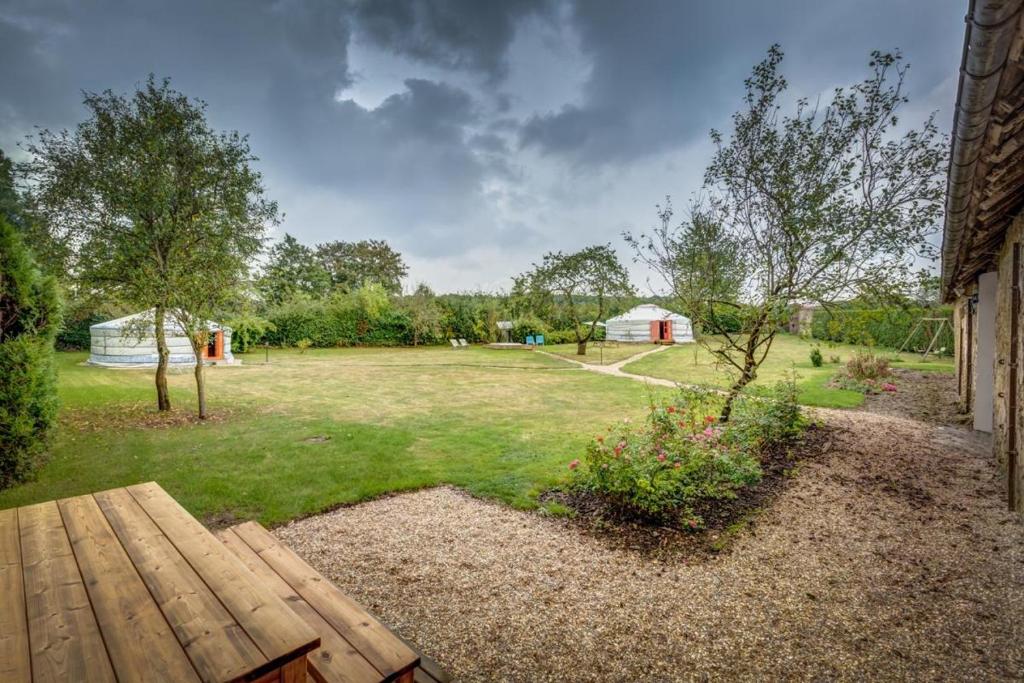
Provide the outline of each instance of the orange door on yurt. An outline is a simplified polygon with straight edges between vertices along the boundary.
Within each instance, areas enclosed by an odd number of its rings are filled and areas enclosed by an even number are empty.
[[[660,340],[668,342],[673,341],[672,321],[668,320],[666,321],[661,321],[661,333]]]
[[[656,342],[660,340],[660,326],[659,321],[650,321],[650,339],[652,342]]]

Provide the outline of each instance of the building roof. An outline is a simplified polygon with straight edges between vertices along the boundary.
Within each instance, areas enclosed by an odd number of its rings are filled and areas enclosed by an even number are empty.
[[[1023,0],[971,0],[966,26],[951,146],[942,252],[942,297],[951,301],[982,272],[990,269],[1004,239],[1007,227],[1024,206],[1024,34],[1021,28]]]
[[[674,320],[689,322],[689,319],[682,315],[668,310],[654,304],[643,304],[637,306],[622,314],[608,319],[607,323],[615,322],[638,321]]]
[[[155,309],[148,309],[134,314],[92,325],[89,330],[136,330],[148,327],[152,329],[154,322]],[[183,334],[183,330],[171,314],[167,314],[164,321],[164,331],[176,334]],[[208,321],[208,326],[210,330],[231,329],[216,322]]]

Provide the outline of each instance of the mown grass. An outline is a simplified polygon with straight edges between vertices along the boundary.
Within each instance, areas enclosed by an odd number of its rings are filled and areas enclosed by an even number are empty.
[[[642,384],[589,373],[550,357],[526,351],[427,348],[270,351],[270,365],[264,365],[262,351],[245,357],[242,367],[210,367],[207,380],[214,419],[202,424],[188,418],[194,403],[191,373],[173,374],[170,381],[176,419],[167,422],[155,416],[152,371],[113,370],[82,366],[86,354],[59,354],[62,409],[53,453],[33,481],[0,493],[0,508],[80,494],[155,479],[196,516],[252,518],[271,524],[386,493],[447,483],[521,507],[535,507],[536,494],[565,480],[567,463],[580,453],[588,439],[617,419],[643,416],[650,396]]]
[[[199,518],[245,518],[272,524],[391,492],[449,483],[523,508],[535,507],[537,494],[565,481],[568,462],[580,454],[588,440],[618,419],[642,419],[649,401],[671,391],[586,371],[545,354],[477,348],[455,350],[447,348],[272,351],[267,365],[262,351],[245,356],[242,367],[211,366],[207,377],[213,419],[201,424],[190,417],[195,403],[191,372],[173,374],[169,380],[175,409],[170,419],[155,414],[152,371],[84,367],[85,353],[59,353],[61,413],[53,451],[33,481],[0,492],[0,509],[155,479]],[[808,343],[789,336],[778,339],[757,383],[765,387],[795,366],[800,377],[801,401],[809,405],[852,406],[863,400],[861,395],[824,386],[838,366],[811,367]],[[627,365],[626,370],[683,381],[727,385],[728,379],[698,346],[676,347]],[[951,372],[951,362],[917,363],[909,355],[900,366]],[[823,348],[823,354],[848,356],[853,347]],[[633,353],[648,347],[620,345],[621,351]]]
[[[775,338],[768,357],[758,370],[758,377],[752,385],[754,391],[765,390],[795,371],[800,401],[803,405],[838,408],[853,408],[863,403],[865,397],[860,392],[830,387],[829,382],[856,350],[865,348],[850,345],[822,343],[787,334],[780,334]],[[704,384],[720,387],[728,387],[736,374],[716,360],[703,344],[696,343],[672,348],[627,364],[622,368],[625,372],[663,378],[685,383]],[[898,354],[886,348],[873,351],[892,358],[892,367],[942,372],[954,372],[953,359],[929,357],[928,362],[922,362],[918,354]],[[818,345],[826,362],[820,367],[814,367],[810,360],[811,348]],[[830,363],[830,356],[839,356],[840,363]]]
[[[605,342],[588,343],[586,355],[581,356],[577,354],[577,347],[576,343],[568,344],[562,344],[546,345],[540,348],[550,353],[589,364],[599,364],[610,365],[658,347],[654,344]]]

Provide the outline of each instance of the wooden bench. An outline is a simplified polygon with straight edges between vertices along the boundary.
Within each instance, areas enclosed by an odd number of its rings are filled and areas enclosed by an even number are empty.
[[[319,635],[156,483],[149,483],[0,511],[0,682],[25,683],[32,681],[182,681],[218,683],[301,683],[307,679],[307,655],[320,645]]]
[[[434,661],[420,654],[409,644],[391,631],[317,572],[257,522],[247,522],[219,532],[217,537],[270,589],[320,636],[321,645],[306,656],[310,678],[320,683],[347,682],[395,681],[401,683],[446,683],[449,679]]]

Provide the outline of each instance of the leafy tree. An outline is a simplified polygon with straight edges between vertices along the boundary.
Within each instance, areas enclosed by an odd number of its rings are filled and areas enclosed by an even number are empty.
[[[326,296],[330,293],[332,286],[331,275],[323,266],[315,251],[311,248],[300,243],[295,237],[286,233],[281,241],[273,245],[269,250],[267,263],[257,285],[265,300],[271,304],[278,304],[293,297],[297,294],[303,294],[318,298]]]
[[[168,81],[152,77],[129,98],[109,91],[86,94],[84,104],[92,115],[72,132],[41,131],[27,148],[33,158],[22,169],[31,182],[33,207],[53,235],[75,246],[73,271],[82,285],[137,308],[152,309],[159,356],[156,381],[159,410],[170,410],[166,376],[169,353],[164,332],[167,315],[190,322],[189,333],[199,334],[198,323],[232,291],[261,247],[266,225],[277,221],[277,204],[265,198],[261,175],[249,166],[254,160],[246,138],[235,132],[218,134],[209,127],[205,115],[206,105],[172,90]],[[201,367],[196,372],[202,413]]]
[[[402,299],[402,306],[408,314],[413,334],[413,346],[417,346],[423,338],[434,339],[440,332],[441,314],[433,291],[425,283],[420,283],[412,294]]]
[[[378,282],[392,295],[399,295],[402,290],[401,281],[407,274],[407,268],[400,253],[394,250],[384,240],[363,240],[356,242],[334,241],[316,246],[316,256],[323,267],[329,274],[332,284],[344,291],[352,291],[367,281]]]
[[[869,76],[862,82],[835,91],[830,104],[820,107],[799,99],[791,115],[780,114],[787,83],[778,71],[784,54],[776,44],[746,82],[745,107],[734,115],[731,137],[712,131],[716,152],[704,176],[710,215],[723,226],[720,232],[699,234],[693,223],[635,240],[639,254],[668,275],[667,282],[686,303],[696,322],[717,334],[709,341],[716,356],[737,373],[721,415],[727,421],[735,398],[756,375],[792,302],[817,302],[826,306],[864,291],[883,289],[906,278],[915,257],[934,254],[927,239],[935,230],[942,208],[945,144],[930,116],[920,128],[899,132],[899,109],[907,100],[902,89],[907,70],[899,54],[872,53]],[[677,256],[693,251],[735,248],[745,262],[740,333],[728,331],[716,324],[717,270],[697,277],[696,287],[679,286]]]
[[[617,297],[629,296],[633,293],[628,274],[610,244],[591,246],[575,253],[552,252],[545,255],[541,264],[537,265],[526,276],[530,290],[536,296],[543,296],[544,292],[554,295],[555,305],[562,308],[574,331],[578,355],[585,355],[587,344],[595,335],[597,324],[604,315],[611,300]],[[591,314],[589,322],[584,320],[582,307],[587,296],[594,297],[595,306],[586,311]]]
[[[54,359],[54,340],[60,324],[60,306],[56,283],[52,277],[42,275],[18,232],[4,217],[0,215],[0,489],[24,479],[31,471],[38,456],[45,447],[55,419],[57,406]]]

